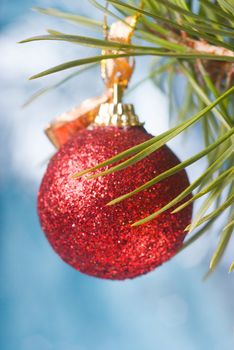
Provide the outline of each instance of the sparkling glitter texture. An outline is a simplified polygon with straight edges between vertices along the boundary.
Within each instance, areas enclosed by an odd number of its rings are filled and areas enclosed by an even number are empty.
[[[137,194],[113,206],[105,206],[109,201],[134,189],[171,167],[179,163],[178,159],[168,147],[164,146],[136,164],[118,172],[94,179],[88,180],[86,175],[77,179],[69,178],[75,173],[93,166],[128,148],[152,138],[142,127],[128,127],[124,128],[110,127],[98,127],[91,130],[84,129],[62,147],[51,160],[41,185],[38,197],[38,209],[41,225],[51,245],[63,260],[81,272],[101,278],[121,280],[145,274],[169,259],[176,253],[181,246],[185,235],[184,229],[191,222],[192,206],[187,207],[176,214],[171,214],[171,210],[160,215],[146,224],[132,228],[130,224],[156,211],[171,200],[188,186],[188,180],[185,170],[170,177],[148,189]]]

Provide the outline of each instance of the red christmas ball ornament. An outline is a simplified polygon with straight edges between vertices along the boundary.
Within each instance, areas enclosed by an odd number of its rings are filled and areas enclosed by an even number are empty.
[[[152,138],[142,126],[131,126],[138,123],[132,122],[133,112],[127,122],[130,126],[95,126],[91,129],[85,129],[79,132],[59,150],[51,160],[41,185],[38,197],[38,209],[41,225],[52,247],[66,263],[83,273],[102,278],[117,280],[121,280],[142,275],[154,269],[172,257],[182,245],[185,235],[184,229],[191,221],[192,207],[189,206],[175,214],[171,214],[171,209],[161,214],[147,223],[133,228],[131,224],[145,217],[161,208],[183,191],[189,184],[186,172],[182,171],[131,197],[111,206],[106,205],[112,200],[135,189],[159,174],[180,163],[178,159],[172,151],[165,145],[142,160],[118,172],[112,173],[102,177],[87,179],[86,175],[76,179],[71,177],[76,173],[94,166],[127,149]],[[126,113],[121,113],[121,117],[126,125]],[[113,103],[100,108],[111,108],[113,113]],[[110,113],[113,118],[116,124],[116,114]],[[127,108],[130,112],[130,105],[120,105]],[[100,114],[97,120],[100,125]]]

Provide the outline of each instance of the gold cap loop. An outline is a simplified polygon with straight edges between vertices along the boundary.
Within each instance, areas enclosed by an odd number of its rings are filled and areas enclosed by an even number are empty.
[[[124,104],[121,102],[122,98],[122,89],[120,85],[114,83],[113,92],[113,103],[107,103],[101,104],[98,115],[96,117],[93,125],[98,126],[114,126],[118,127],[133,126],[141,126],[145,123],[140,123],[138,116],[135,113],[134,106],[131,104]]]

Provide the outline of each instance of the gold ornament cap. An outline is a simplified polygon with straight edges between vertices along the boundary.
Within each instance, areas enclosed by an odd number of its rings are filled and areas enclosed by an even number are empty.
[[[122,104],[122,98],[123,92],[122,87],[118,84],[114,84],[113,89],[113,102],[109,103],[105,103],[101,104],[98,114],[95,119],[93,125],[96,126],[114,126],[118,127],[135,126],[141,126],[145,123],[140,122],[138,117],[135,113],[134,106],[131,104]]]

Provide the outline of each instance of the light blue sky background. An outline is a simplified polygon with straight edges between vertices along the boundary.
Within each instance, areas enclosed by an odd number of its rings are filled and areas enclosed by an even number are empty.
[[[59,259],[49,246],[39,226],[36,211],[36,194],[47,160],[54,151],[42,131],[45,125],[56,116],[87,98],[102,93],[102,83],[97,69],[81,76],[55,92],[45,96],[26,109],[20,108],[24,101],[36,89],[61,78],[62,74],[30,83],[25,79],[32,74],[64,61],[91,55],[90,49],[62,43],[33,43],[22,46],[16,44],[20,39],[42,33],[45,27],[86,34],[86,30],[31,12],[29,8],[35,5],[64,7],[76,10],[78,14],[88,14],[100,18],[99,12],[93,9],[87,1],[31,1],[3,0],[1,6],[1,73],[0,162],[0,190],[1,270],[0,303],[1,349],[6,350],[168,350],[230,350],[234,348],[234,288],[233,275],[228,275],[226,271],[233,257],[233,243],[215,275],[204,284],[202,278],[207,268],[212,249],[217,242],[218,227],[212,230],[191,248],[148,275],[131,281],[119,282],[104,281],[83,275],[74,270]],[[138,113],[151,133],[160,133],[168,128],[168,102],[166,97],[148,81],[128,98],[134,102]],[[202,147],[199,128],[184,139],[176,139],[170,145],[183,160]],[[138,60],[135,82],[146,72],[148,59]],[[204,164],[189,169],[190,178],[194,179]]]

